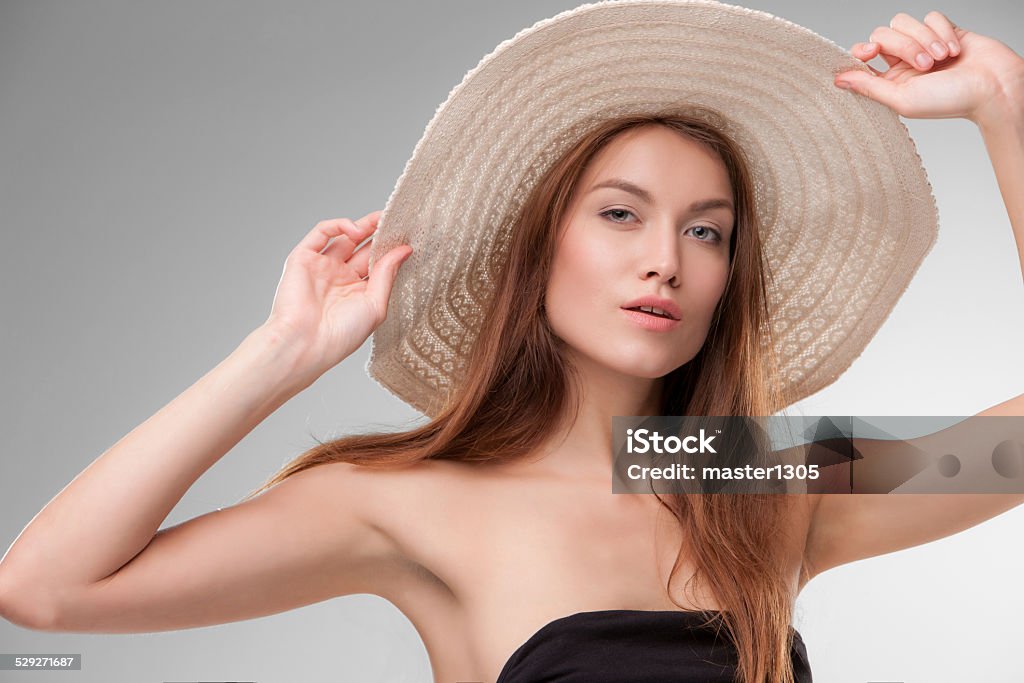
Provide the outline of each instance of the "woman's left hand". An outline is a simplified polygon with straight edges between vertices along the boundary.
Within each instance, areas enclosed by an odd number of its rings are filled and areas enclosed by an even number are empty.
[[[932,10],[921,22],[904,13],[896,14],[888,27],[877,27],[870,36],[870,42],[854,44],[851,54],[865,62],[879,55],[890,67],[883,73],[869,66],[871,73],[860,71],[845,71],[835,77],[836,86],[846,81],[853,91],[884,104],[906,118],[965,118],[980,124],[1003,116],[1007,106],[1016,111],[1024,110],[1024,59],[1002,42],[958,27],[941,13]]]

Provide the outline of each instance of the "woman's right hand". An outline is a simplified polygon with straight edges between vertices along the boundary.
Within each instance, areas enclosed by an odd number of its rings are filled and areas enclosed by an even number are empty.
[[[356,221],[345,218],[320,221],[287,256],[283,273],[277,287],[271,313],[264,326],[299,349],[306,365],[303,369],[318,377],[358,349],[386,316],[391,289],[399,268],[412,251],[411,247],[403,244],[390,250],[379,259],[368,277],[368,263],[372,239],[356,251],[356,246],[376,230],[382,211],[375,211]]]

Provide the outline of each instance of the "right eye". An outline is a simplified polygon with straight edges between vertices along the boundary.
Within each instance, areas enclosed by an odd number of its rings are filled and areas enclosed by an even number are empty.
[[[635,217],[635,214],[628,210],[619,208],[612,208],[614,209],[609,209],[602,212],[598,215],[608,218],[613,222],[618,223],[625,222],[612,217],[612,214],[623,214],[630,215]]]

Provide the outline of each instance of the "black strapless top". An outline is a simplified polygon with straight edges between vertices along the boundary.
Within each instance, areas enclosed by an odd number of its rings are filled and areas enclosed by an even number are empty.
[[[581,612],[557,619],[542,627],[513,653],[500,672],[496,683],[635,683],[734,683],[738,662],[738,654],[723,632],[716,637],[716,626],[701,626],[714,612],[623,610],[603,610]],[[799,632],[793,629],[792,664],[797,683],[813,683],[805,645]]]

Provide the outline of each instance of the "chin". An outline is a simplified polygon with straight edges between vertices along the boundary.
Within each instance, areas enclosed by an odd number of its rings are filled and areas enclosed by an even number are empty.
[[[624,376],[648,379],[657,379],[663,377],[692,360],[696,352],[691,354],[680,354],[680,349],[669,349],[655,345],[624,340],[619,344],[612,343],[611,335],[605,335],[608,345],[594,348],[592,337],[574,344],[575,339],[560,338],[571,350],[570,354],[586,365],[595,365]],[[599,339],[601,334],[594,337]]]
[[[653,369],[645,368],[639,368],[631,373],[628,369],[625,374],[647,379],[656,379],[664,377],[677,368],[679,365],[664,365]]]
[[[609,359],[603,364],[621,374],[639,378],[654,379],[663,377],[682,365],[684,362],[677,362],[671,359],[659,359],[652,356],[640,359],[636,358],[628,359]]]

